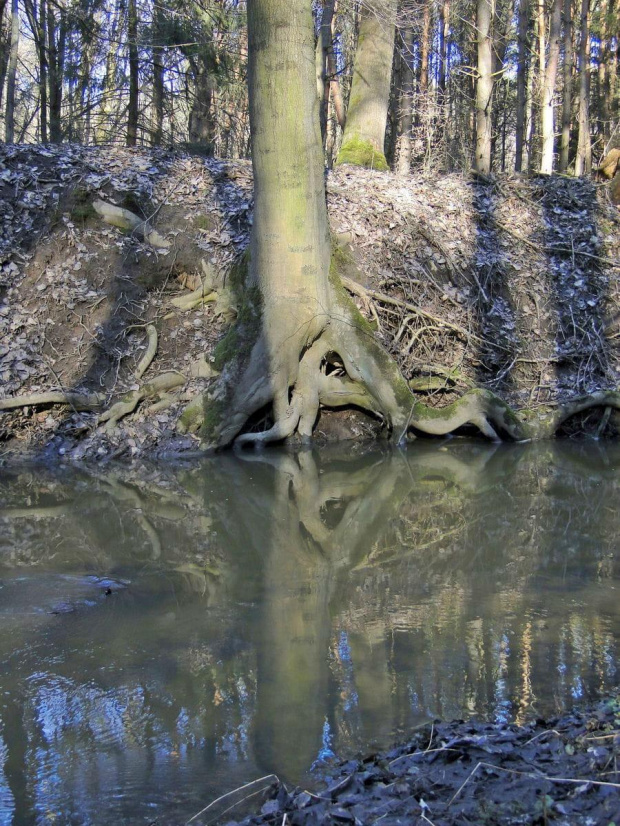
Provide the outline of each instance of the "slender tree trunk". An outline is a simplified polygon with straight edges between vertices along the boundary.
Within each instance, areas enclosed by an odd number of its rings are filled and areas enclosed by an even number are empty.
[[[3,101],[4,87],[10,54],[10,40],[11,36],[10,23],[7,32],[3,24],[4,18],[4,14],[7,4],[7,0],[0,0],[0,108],[2,107]]]
[[[10,55],[8,67],[7,86],[6,114],[5,121],[5,139],[7,144],[12,144],[14,140],[15,93],[18,54],[19,34],[19,5],[18,0],[12,0],[11,11],[11,38]]]
[[[492,22],[492,0],[477,0],[477,27],[478,55],[476,95],[476,135],[475,168],[478,173],[489,174],[491,170],[491,149],[493,78],[493,62],[491,28]]]
[[[411,137],[413,118],[414,73],[412,64],[413,56],[414,32],[410,25],[405,31],[403,37],[403,51],[401,57],[402,64],[399,115],[399,133],[397,141],[397,168],[398,174],[405,176],[409,174],[411,165]]]
[[[445,96],[447,73],[447,57],[449,33],[450,7],[450,0],[442,0],[440,16],[439,39],[439,59],[440,63],[439,70],[438,88],[441,100]]]
[[[199,145],[210,151],[213,147],[215,132],[215,125],[213,117],[212,107],[214,88],[206,66],[200,60],[200,65],[196,65],[194,97],[189,120],[189,139],[190,143]]]
[[[153,24],[154,34],[152,47],[153,61],[153,126],[151,136],[151,143],[155,146],[160,146],[163,138],[164,103],[164,74],[163,51],[162,12],[159,3],[155,1],[153,15]]]
[[[564,0],[563,7],[564,42],[563,75],[562,120],[562,128],[560,146],[559,171],[564,173],[568,169],[569,161],[572,106],[572,82],[573,60],[572,25],[572,0]]]
[[[319,108],[322,145],[325,146],[327,134],[328,111],[330,98],[329,55],[332,38],[332,28],[335,6],[335,0],[323,0],[323,5],[320,30],[316,48],[317,93],[320,103]]]
[[[337,164],[348,163],[386,171],[388,167],[384,152],[384,145],[389,103],[395,31],[396,0],[376,0],[372,3],[366,3],[362,8],[358,44],[356,52],[352,85],[342,146],[337,160]]]
[[[47,84],[48,64],[46,44],[47,40],[46,31],[46,0],[40,0],[38,24],[38,35],[39,77],[40,124],[40,136],[41,142],[46,143],[48,138],[47,122],[48,110]]]
[[[515,151],[515,171],[522,172],[523,160],[523,151],[525,139],[525,116],[528,67],[527,47],[528,43],[529,15],[529,0],[519,0],[518,13],[518,53],[517,76],[517,99],[516,122]]]
[[[62,107],[64,58],[66,39],[66,22],[62,11],[58,26],[56,19],[53,6],[48,3],[47,15],[48,23],[47,28],[49,77],[49,114],[50,140],[55,143],[59,143],[62,139],[62,125],[61,121]]]
[[[128,48],[129,78],[129,95],[127,125],[127,135],[126,140],[127,146],[135,146],[137,142],[139,107],[139,73],[138,32],[138,24],[136,0],[128,0]]]
[[[581,13],[581,34],[579,52],[579,104],[578,127],[578,142],[575,166],[575,175],[580,176],[591,173],[591,149],[589,103],[590,77],[589,57],[590,53],[589,12],[589,0],[582,0]]]
[[[542,147],[540,173],[545,174],[551,174],[553,170],[554,148],[554,115],[553,102],[560,46],[561,24],[561,6],[562,0],[554,0],[551,14],[549,34],[549,55],[543,79],[541,107]]]

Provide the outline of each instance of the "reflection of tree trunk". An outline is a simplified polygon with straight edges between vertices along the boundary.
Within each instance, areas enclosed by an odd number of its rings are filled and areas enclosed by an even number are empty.
[[[27,755],[29,743],[24,721],[25,704],[22,696],[17,697],[16,687],[4,700],[1,732],[6,746],[7,755],[4,767],[4,774],[14,801],[13,818],[11,822],[15,824],[32,822],[33,815],[31,798],[28,781],[28,764]]]

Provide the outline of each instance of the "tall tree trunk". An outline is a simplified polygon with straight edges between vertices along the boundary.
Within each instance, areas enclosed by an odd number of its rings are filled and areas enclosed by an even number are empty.
[[[527,47],[529,24],[529,0],[519,0],[518,13],[518,52],[517,75],[517,99],[516,122],[515,151],[515,171],[522,172],[523,160],[523,151],[525,139],[525,121],[526,93],[528,69],[528,52]]]
[[[554,115],[553,102],[560,46],[561,24],[561,8],[562,0],[553,0],[553,4],[550,21],[549,38],[549,52],[547,64],[543,78],[541,107],[542,147],[540,173],[545,174],[551,174],[553,170],[554,148]]]
[[[127,124],[127,135],[126,140],[127,146],[135,146],[137,142],[139,106],[139,73],[138,32],[138,24],[136,0],[128,0],[128,52],[129,74],[129,94]]]
[[[12,0],[11,11],[11,41],[7,80],[7,92],[5,126],[5,139],[7,144],[12,144],[14,140],[15,91],[16,82],[19,36],[19,5],[18,0]]]
[[[40,0],[39,13],[37,24],[37,41],[39,61],[39,94],[40,116],[40,141],[46,144],[48,137],[47,123],[48,109],[47,84],[48,64],[46,44],[47,40],[46,32],[47,28],[46,21],[46,0]]]
[[[213,146],[215,127],[212,110],[213,84],[207,69],[201,62],[195,69],[195,83],[194,96],[189,121],[189,139],[190,143],[198,145],[210,151]]]
[[[411,136],[413,117],[414,74],[412,65],[414,37],[413,27],[409,26],[405,31],[403,37],[403,49],[401,57],[402,64],[399,115],[399,133],[397,141],[397,168],[398,174],[405,176],[409,174],[411,165]]]
[[[317,93],[320,102],[319,109],[322,145],[325,146],[327,134],[328,111],[330,96],[329,61],[329,56],[332,39],[332,28],[335,6],[335,0],[323,0],[323,5],[320,30],[316,48]]]
[[[66,39],[66,24],[64,12],[60,13],[60,20],[57,26],[54,8],[50,2],[47,11],[48,26],[47,24],[49,80],[49,114],[50,140],[55,143],[59,143],[62,138],[62,126],[61,122],[63,83],[64,58]]]
[[[297,431],[303,439],[311,435],[321,404],[356,404],[378,410],[396,439],[402,439],[411,415],[412,394],[393,361],[366,330],[357,310],[338,284],[337,268],[330,274],[331,246],[327,216],[316,82],[314,30],[310,4],[305,0],[253,0],[248,7],[249,55],[248,74],[255,205],[250,250],[249,281],[243,290],[245,319],[260,313],[259,332],[248,356],[238,361],[239,376],[230,364],[226,402],[207,409],[203,435],[225,445],[232,440],[254,412],[272,402],[274,425],[265,431],[242,434],[236,442],[267,442],[286,438]],[[346,375],[325,370],[325,363],[337,359]],[[240,342],[249,332],[241,323],[235,333]],[[256,332],[256,320],[250,327]]]
[[[118,97],[117,88],[119,47],[118,43],[122,29],[125,25],[124,18],[123,4],[124,0],[116,0],[113,19],[111,24],[110,47],[106,56],[101,103],[95,131],[95,143],[102,143],[110,138],[111,130],[111,124],[113,109]]]
[[[8,32],[4,27],[4,13],[7,6],[7,0],[0,0],[0,108],[2,107],[3,101],[4,87],[10,54],[11,23],[9,21]]]
[[[492,22],[492,0],[477,0],[477,8],[476,21],[478,49],[476,98],[476,134],[475,167],[476,171],[482,174],[489,174],[491,170],[491,149],[493,78],[493,62],[491,28]]]
[[[445,96],[447,73],[447,56],[449,32],[450,0],[442,0],[441,5],[439,35],[439,59],[440,63],[439,68],[438,88],[441,100]]]
[[[151,136],[151,143],[155,146],[160,146],[163,138],[164,103],[164,71],[163,54],[164,42],[162,29],[163,25],[161,8],[158,2],[154,2],[153,25],[154,34],[152,47],[153,63],[153,124]]]
[[[572,0],[564,0],[563,7],[564,45],[563,68],[562,126],[560,146],[559,171],[564,173],[568,169],[569,161],[572,106],[572,82],[573,60],[572,25]]]
[[[575,166],[575,175],[580,176],[591,173],[591,148],[589,107],[590,73],[589,61],[590,49],[589,18],[589,0],[582,0],[580,25],[581,31],[579,54],[579,103],[578,126],[578,142]]]
[[[349,105],[341,150],[336,164],[348,163],[386,171],[388,167],[384,153],[384,144],[389,102],[394,45],[396,0],[375,0],[362,6],[358,44],[356,52]]]

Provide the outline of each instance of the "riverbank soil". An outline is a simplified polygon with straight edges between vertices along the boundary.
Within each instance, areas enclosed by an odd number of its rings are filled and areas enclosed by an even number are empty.
[[[433,723],[417,733],[409,742],[386,752],[342,763],[325,784],[317,790],[289,789],[278,781],[270,786],[260,813],[237,821],[233,819],[235,795],[228,796],[217,805],[230,810],[217,821],[235,825],[288,824],[295,826],[317,826],[321,824],[359,824],[461,826],[472,824],[491,826],[515,826],[553,824],[560,826],[611,826],[620,822],[620,696],[615,696],[584,711],[577,711],[558,718],[524,725],[472,722]],[[236,793],[238,801],[262,787],[259,782]],[[195,823],[209,823],[217,812],[209,808]]]
[[[212,388],[230,347],[228,333],[240,310],[231,283],[248,244],[252,210],[251,164],[243,161],[220,161],[160,150],[66,146],[0,146],[0,448],[2,455],[104,459],[195,451],[200,445],[181,413]],[[533,415],[579,396],[617,388],[620,371],[619,215],[606,185],[560,177],[504,176],[487,180],[458,174],[406,178],[342,166],[328,176],[327,191],[338,269],[349,291],[421,401],[430,406],[446,406],[474,386],[493,391],[515,408]],[[358,412],[322,415],[316,428],[319,439],[373,436],[378,423]],[[573,418],[564,426],[566,434],[617,435],[617,414],[602,406]]]

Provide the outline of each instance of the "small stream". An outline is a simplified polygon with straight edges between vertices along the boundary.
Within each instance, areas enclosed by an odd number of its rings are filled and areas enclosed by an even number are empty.
[[[309,783],[335,760],[388,745],[429,720],[480,715],[493,720],[522,722],[597,698],[618,685],[620,626],[620,445],[593,442],[497,446],[463,440],[412,444],[407,450],[359,452],[351,444],[319,452],[288,452],[282,449],[220,455],[191,464],[42,469],[0,469],[0,824],[182,824],[220,794],[272,772],[290,783]]]

